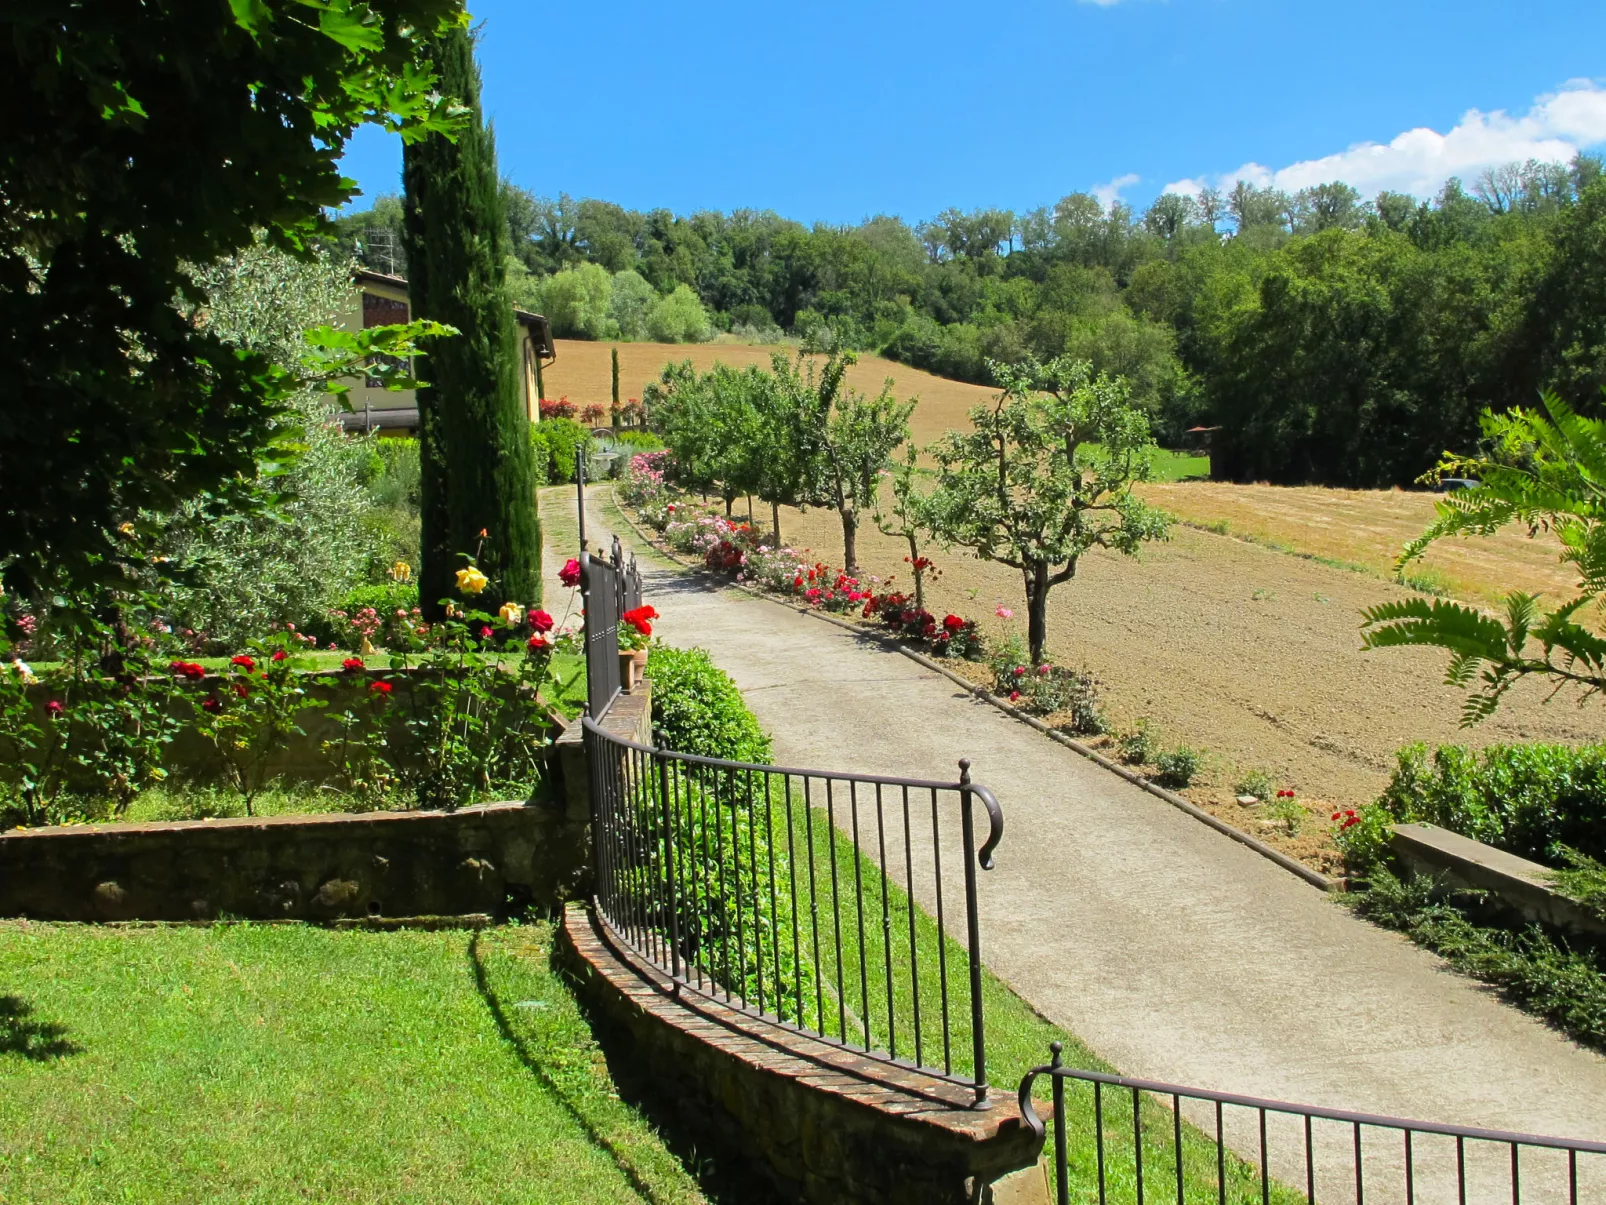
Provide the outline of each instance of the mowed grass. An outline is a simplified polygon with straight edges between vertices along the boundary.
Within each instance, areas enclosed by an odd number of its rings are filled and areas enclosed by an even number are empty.
[[[615,1097],[601,1057],[571,996],[548,968],[549,926],[468,931],[378,933],[286,926],[121,929],[0,922],[0,1200],[11,1205],[141,1202],[561,1203],[702,1200],[694,1183],[641,1118]]]

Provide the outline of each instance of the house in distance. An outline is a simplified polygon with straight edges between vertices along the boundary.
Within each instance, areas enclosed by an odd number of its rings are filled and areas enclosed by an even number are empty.
[[[417,435],[419,412],[415,390],[386,390],[375,377],[356,382],[347,399],[353,409],[340,415],[341,423],[347,431],[377,432],[382,435]],[[353,276],[354,294],[349,307],[340,316],[340,326],[349,330],[404,323],[412,319],[406,278],[361,267]],[[519,331],[518,341],[524,406],[529,422],[540,421],[537,364],[544,366],[555,360],[555,347],[546,317],[515,308]]]

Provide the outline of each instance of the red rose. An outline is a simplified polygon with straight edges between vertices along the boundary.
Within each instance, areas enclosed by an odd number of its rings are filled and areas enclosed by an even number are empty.
[[[281,662],[285,660],[287,656],[286,651],[281,649],[275,652],[271,658],[273,662]]]
[[[247,655],[242,654],[231,657],[231,666],[239,667],[250,673],[255,667],[255,662],[253,658]]]
[[[551,641],[543,634],[538,632],[527,641],[527,649],[534,655],[548,651],[552,646]]]
[[[943,627],[950,632],[955,632],[963,628],[965,622],[960,616],[953,614],[947,614],[943,621]]]
[[[376,681],[370,684],[370,692],[379,696],[389,696],[392,692],[392,688],[391,684],[381,681]]]
[[[528,617],[531,627],[538,633],[547,633],[554,627],[554,618],[544,610],[534,610],[528,613]]]
[[[202,703],[203,709],[210,713],[216,713],[220,711],[222,706],[220,699],[215,695],[210,695]]]
[[[250,690],[249,685],[243,681],[236,681],[232,687],[235,693],[242,699],[248,697]]]
[[[365,667],[363,660],[359,657],[354,656],[344,659],[341,666],[342,670],[351,673],[363,670]]]
[[[170,663],[170,671],[175,675],[191,680],[197,680],[205,676],[205,670],[198,663],[179,661],[174,661]]]
[[[65,709],[63,703],[58,700],[50,700],[46,705],[46,710],[52,719],[62,715]]]
[[[560,582],[567,587],[576,587],[580,581],[580,565],[578,559],[570,558],[560,571],[559,576]]]

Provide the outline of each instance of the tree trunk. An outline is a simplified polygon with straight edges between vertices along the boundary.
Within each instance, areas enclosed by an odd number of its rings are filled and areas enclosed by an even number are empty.
[[[771,501],[772,513],[773,539],[777,548],[781,546],[781,529],[780,522],[779,505],[778,501]]]
[[[731,520],[733,513],[733,506],[734,496],[727,492],[724,496],[725,516],[727,520]]]
[[[910,562],[913,574],[915,591],[915,605],[917,610],[925,610],[923,577],[924,569],[916,564],[919,560],[917,537],[913,532],[907,532],[906,537],[910,550]]]
[[[754,521],[753,495],[746,495],[747,501],[747,515],[749,527],[753,525]]]
[[[1046,607],[1049,589],[1049,566],[1043,562],[1036,562],[1029,569],[1027,578],[1028,638],[1030,661],[1033,668],[1043,664],[1046,644]]]
[[[844,570],[851,576],[858,576],[858,569],[856,554],[856,540],[858,524],[858,516],[851,506],[840,507],[840,514],[843,532],[844,554]]]

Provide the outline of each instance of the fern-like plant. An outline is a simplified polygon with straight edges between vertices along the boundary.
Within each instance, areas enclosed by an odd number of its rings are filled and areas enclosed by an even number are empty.
[[[1446,682],[1459,687],[1473,686],[1463,707],[1462,726],[1471,726],[1490,716],[1515,682],[1535,674],[1554,683],[1556,692],[1571,686],[1582,690],[1580,702],[1606,689],[1606,638],[1575,620],[1578,612],[1606,594],[1606,422],[1579,416],[1560,397],[1541,395],[1546,413],[1519,409],[1501,414],[1486,412],[1480,422],[1490,450],[1486,458],[1446,454],[1424,482],[1448,476],[1476,478],[1478,485],[1446,495],[1437,505],[1438,520],[1405,548],[1397,564],[1402,568],[1440,538],[1457,535],[1487,536],[1513,522],[1526,524],[1531,538],[1548,532],[1561,542],[1560,559],[1577,567],[1580,579],[1577,595],[1551,610],[1543,610],[1537,595],[1515,592],[1507,596],[1500,616],[1449,600],[1417,598],[1383,604],[1364,611],[1363,647],[1427,646],[1445,649],[1452,654]]]

